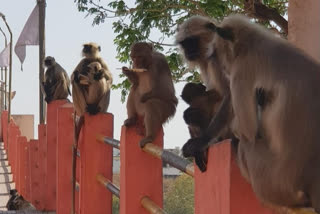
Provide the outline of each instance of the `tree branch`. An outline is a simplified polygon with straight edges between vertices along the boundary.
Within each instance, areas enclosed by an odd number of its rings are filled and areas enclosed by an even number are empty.
[[[267,6],[262,3],[261,0],[245,0],[244,3],[244,9],[247,14],[252,17],[255,18],[262,20],[268,20],[273,21],[283,30],[286,35],[288,34],[288,21],[281,16],[276,9],[267,7]]]

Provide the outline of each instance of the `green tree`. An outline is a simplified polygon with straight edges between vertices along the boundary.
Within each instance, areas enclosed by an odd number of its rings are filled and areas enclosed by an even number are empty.
[[[164,194],[164,207],[165,211],[169,213],[180,214],[193,214],[194,212],[194,179],[188,175],[184,174],[180,176],[179,176]]]
[[[79,11],[87,13],[88,16],[93,16],[93,25],[98,25],[102,23],[107,19],[113,19],[113,30],[117,35],[113,42],[117,45],[117,59],[121,62],[125,63],[129,61],[129,49],[132,43],[136,41],[148,41],[153,43],[156,49],[165,52],[169,64],[175,81],[199,81],[199,75],[196,71],[188,69],[185,67],[173,39],[177,26],[185,20],[194,15],[200,15],[214,18],[219,21],[224,17],[232,13],[242,13],[251,17],[256,21],[278,32],[285,37],[288,31],[288,23],[283,16],[287,13],[288,0],[137,0],[133,1],[115,0],[109,2],[98,0],[74,0],[78,7]],[[122,99],[127,93],[127,89],[130,85],[125,78],[120,84],[114,86],[114,88],[122,88]]]

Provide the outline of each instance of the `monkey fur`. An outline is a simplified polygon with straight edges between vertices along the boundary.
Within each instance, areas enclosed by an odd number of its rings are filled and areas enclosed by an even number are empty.
[[[72,87],[72,94],[75,110],[78,116],[82,116],[86,112],[92,115],[96,114],[99,112],[106,112],[108,108],[110,99],[110,90],[112,83],[112,76],[104,60],[100,57],[99,53],[101,49],[97,44],[93,43],[85,43],[83,47],[82,53],[84,57],[79,63],[76,67],[71,77]],[[81,80],[86,82],[86,84],[81,84]]]
[[[144,72],[134,72],[123,66],[123,72],[128,78],[132,85],[129,94],[127,102],[127,107],[128,119],[125,120],[124,125],[129,126],[135,125],[137,123],[138,117],[143,117],[145,129],[145,136],[139,143],[140,147],[144,147],[146,143],[151,143],[154,139],[157,133],[165,122],[175,114],[178,101],[175,95],[175,91],[169,66],[163,54],[156,52],[151,44],[144,42],[138,42],[132,45],[130,56],[133,62],[133,68],[146,69]]]
[[[176,42],[180,47],[186,61],[192,69],[195,67],[200,69],[200,77],[205,86],[208,91],[215,90],[221,96],[221,100],[214,105],[216,114],[221,107],[223,103],[230,94],[229,81],[224,73],[220,63],[214,57],[216,53],[211,51],[213,50],[211,43],[214,37],[215,33],[203,25],[210,23],[215,23],[215,21],[205,17],[198,16],[194,16],[180,25],[178,28],[176,38]],[[222,127],[223,131],[219,130],[214,121],[215,119],[215,114],[211,114],[210,123],[202,132],[201,136],[194,137],[183,146],[182,151],[185,157],[198,155],[207,150],[209,145],[208,141],[214,142],[214,141],[218,142],[218,139],[226,137],[233,137],[230,127]],[[226,120],[228,124],[231,123],[232,115],[231,103],[229,106],[225,103],[229,112],[225,113],[226,117],[219,116],[219,121]],[[203,160],[201,165],[197,165],[201,171],[206,171],[206,160]],[[199,141],[195,143],[189,147],[189,142]],[[189,154],[196,150],[197,150],[196,154]],[[200,157],[195,157],[195,159],[200,159]],[[211,138],[215,137],[215,139]]]
[[[190,105],[184,112],[183,117],[188,127],[191,138],[199,137],[205,132],[209,125],[211,120],[217,112],[222,99],[219,93],[214,89],[207,91],[205,86],[200,83],[187,83],[184,87],[182,91],[181,97],[186,103]],[[231,138],[231,143],[233,150],[237,154],[238,140],[232,133],[230,129],[229,129],[224,132],[224,135],[219,136],[216,141],[217,143],[223,139]],[[199,152],[195,157],[195,163],[201,168],[205,168],[207,160],[207,149],[203,152]],[[214,141],[210,143],[215,143]]]
[[[45,94],[45,101],[49,104],[51,101],[56,100],[63,99],[67,99],[68,95],[71,95],[69,87],[70,87],[70,80],[68,75],[66,71],[56,62],[54,57],[48,56],[44,59],[44,63],[47,69],[46,68],[45,76],[45,80],[43,83],[43,87]]]
[[[183,117],[185,121],[189,126],[189,131],[192,138],[201,136],[201,134],[208,126],[212,117],[217,110],[216,108],[217,104],[221,101],[221,97],[215,89],[209,90],[211,91],[206,91],[206,87],[200,83],[187,83],[184,87],[182,91],[181,98],[190,106],[183,112]]]
[[[211,42],[217,61],[230,81],[231,94],[230,98],[233,112],[232,130],[240,140],[238,150],[238,162],[241,172],[251,184],[255,193],[260,200],[266,204],[288,207],[302,207],[311,205],[316,212],[320,212],[320,154],[320,143],[318,139],[318,127],[320,127],[320,117],[317,116],[320,108],[320,64],[302,51],[283,39],[277,37],[262,27],[239,15],[228,16],[219,26],[209,23],[201,24],[216,34]],[[258,123],[257,102],[262,103],[257,98],[257,90],[262,90],[267,93],[263,96],[268,101],[264,103],[263,109],[260,114],[263,133],[262,138],[257,138]]]

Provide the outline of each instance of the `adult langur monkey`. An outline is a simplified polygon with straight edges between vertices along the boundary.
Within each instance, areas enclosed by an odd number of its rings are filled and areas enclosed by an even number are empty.
[[[212,108],[214,118],[210,118],[210,124],[207,128],[203,130],[202,135],[192,140],[196,141],[199,138],[205,138],[202,142],[206,142],[210,140],[211,143],[217,142],[221,138],[233,138],[232,142],[235,147],[237,146],[237,140],[231,134],[230,128],[227,126],[223,126],[223,131],[216,132],[219,128],[212,123],[219,109],[224,108],[228,109],[225,115],[220,116],[216,119],[225,120],[229,125],[232,118],[232,109],[230,104],[226,103],[222,106],[222,101],[228,99],[230,95],[229,81],[223,73],[221,65],[216,59],[211,43],[214,37],[215,33],[203,25],[205,24],[215,22],[208,18],[195,15],[178,27],[178,31],[176,37],[176,42],[181,48],[186,61],[190,67],[198,67],[200,70],[200,77],[205,86],[207,91],[214,90],[221,96],[221,100],[216,103]],[[190,148],[190,150],[198,150],[194,155],[196,163],[201,171],[205,171],[207,160],[203,158],[206,157],[202,154],[205,153],[208,146],[208,143],[191,144],[197,148],[194,149]],[[215,139],[211,139],[211,136],[215,136]],[[183,146],[183,151],[186,149]]]
[[[75,206],[75,190],[76,156],[78,144],[78,140],[81,128],[84,122],[84,113],[87,112],[92,115],[94,115],[100,112],[106,112],[109,105],[110,99],[110,90],[112,83],[112,76],[104,60],[100,56],[101,47],[95,43],[87,43],[83,45],[82,54],[83,58],[76,67],[71,77],[72,89],[72,94],[74,105],[75,110],[74,119],[75,126],[74,137],[73,160],[72,167],[73,192],[72,196],[73,212],[74,214]],[[77,123],[76,115],[80,116],[80,117]]]
[[[45,81],[41,84],[43,84],[43,86],[45,97],[45,101],[49,104],[51,101],[56,100],[63,99],[67,99],[68,95],[71,95],[69,87],[70,87],[70,80],[68,75],[66,71],[62,68],[60,64],[56,62],[55,58],[50,56],[47,56],[44,61],[44,63],[47,68],[45,74]]]
[[[102,58],[101,58],[99,53],[102,49],[95,43],[87,43],[83,45],[82,54],[84,57],[79,63],[76,67],[71,77],[72,87],[72,95],[74,103],[75,108],[77,115],[82,116],[86,112],[93,115],[99,112],[106,112],[109,105],[110,97],[110,88],[112,84],[112,76],[106,64]],[[88,84],[88,74],[90,73],[90,69],[89,64],[93,62],[99,62],[102,68],[98,73],[102,74],[98,77],[102,77],[99,80],[103,77],[105,81],[102,82],[100,81],[101,84]],[[101,97],[96,95],[93,91],[94,90],[100,91],[99,87],[109,89],[104,92],[105,96]],[[90,92],[90,97],[86,96]],[[103,74],[100,72],[102,70]],[[83,81],[83,83],[80,82]]]
[[[289,207],[302,207],[311,205],[316,211],[320,212],[320,151],[319,131],[320,123],[319,111],[320,107],[320,64],[297,48],[292,45],[285,40],[275,36],[264,28],[239,15],[228,17],[218,26],[211,22],[203,23],[203,27],[209,29],[215,34],[211,43],[216,56],[216,60],[223,66],[223,70],[230,80],[231,100],[227,101],[232,104],[234,113],[232,125],[235,134],[240,140],[238,151],[238,160],[242,174],[249,180],[258,198],[267,204]],[[194,155],[195,151],[190,150],[191,146],[199,143],[208,144],[202,139],[194,141],[190,140],[184,151],[185,155]],[[260,121],[261,132],[258,138],[257,134],[259,125]],[[223,109],[218,114],[225,114]]]
[[[137,42],[132,45],[130,56],[133,62],[133,70],[123,66],[123,72],[128,78],[132,85],[129,94],[127,102],[127,107],[128,119],[125,120],[124,125],[127,126],[131,126],[136,125],[139,117],[143,117],[145,129],[145,137],[139,142],[140,147],[144,147],[146,143],[151,143],[155,138],[157,133],[164,123],[174,116],[178,101],[175,95],[175,91],[169,66],[164,55],[154,50],[152,44],[144,42]]]

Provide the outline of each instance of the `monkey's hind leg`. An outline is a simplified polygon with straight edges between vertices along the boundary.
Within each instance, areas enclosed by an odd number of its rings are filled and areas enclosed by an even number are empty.
[[[91,115],[96,115],[99,111],[100,113],[100,107],[95,104],[87,104],[86,111]]]
[[[152,142],[156,136],[157,132],[161,129],[162,124],[164,121],[164,117],[166,109],[164,105],[163,105],[161,101],[154,99],[153,99],[146,102],[144,119],[145,131],[146,133],[145,138],[142,139],[139,144],[142,149],[147,143],[152,143]]]
[[[124,125],[128,127],[136,124],[138,118],[136,109],[135,104],[134,91],[131,91],[134,89],[131,89],[131,90],[128,96],[127,105],[127,112],[128,118],[124,121]]]

